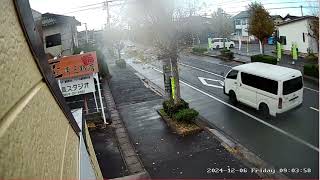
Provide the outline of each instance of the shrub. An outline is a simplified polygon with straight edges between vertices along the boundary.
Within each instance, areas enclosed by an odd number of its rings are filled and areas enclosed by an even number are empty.
[[[180,103],[175,105],[173,100],[167,100],[163,102],[163,108],[166,113],[171,117],[176,113],[181,110],[183,109],[187,109],[189,108],[189,104],[182,99],[181,99]]]
[[[192,109],[183,109],[181,110],[175,114],[174,113],[174,117],[173,118],[178,121],[190,122],[194,120],[198,115],[199,114],[196,110]]]
[[[192,52],[197,53],[203,54],[203,53],[207,51],[207,48],[195,47],[193,47],[192,50]]]
[[[118,67],[122,68],[126,68],[126,63],[124,59],[118,59],[120,60],[116,60],[115,62]]]
[[[304,65],[304,74],[310,76],[314,77],[319,78],[319,66],[316,64],[308,64]]]
[[[251,56],[251,62],[261,62],[265,63],[272,64],[276,65],[277,63],[277,58],[273,56],[258,54],[260,55],[257,55]]]
[[[220,55],[223,57],[230,59],[230,60],[234,58],[234,53],[228,49],[227,48],[223,48],[225,49],[220,50]]]
[[[304,58],[308,61],[317,62],[318,61],[318,57],[313,54],[311,54],[307,56]]]

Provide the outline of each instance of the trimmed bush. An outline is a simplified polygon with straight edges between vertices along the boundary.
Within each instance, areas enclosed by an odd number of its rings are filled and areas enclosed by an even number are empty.
[[[318,57],[313,54],[307,56],[304,58],[308,61],[313,62],[317,62],[318,61]]]
[[[171,117],[176,113],[183,109],[187,109],[189,108],[189,104],[182,99],[181,99],[180,103],[176,105],[175,105],[173,100],[167,100],[163,102],[163,108],[166,113]]]
[[[277,63],[277,58],[273,56],[258,54],[260,55],[257,55],[251,56],[251,62],[260,62],[265,63],[272,64],[276,65]]]
[[[207,48],[197,47],[193,47],[192,50],[192,52],[197,53],[203,54],[203,53],[207,51]]]
[[[124,59],[118,59],[120,60],[116,60],[115,62],[118,67],[122,68],[126,68],[126,63]]]
[[[220,54],[221,56],[226,58],[230,60],[232,60],[234,57],[234,53],[230,50],[226,48],[225,48],[221,50],[220,49]]]
[[[305,75],[314,77],[319,78],[319,66],[316,64],[308,64],[304,65],[304,73]]]
[[[192,109],[183,109],[181,110],[175,114],[174,113],[174,117],[173,118],[178,121],[190,122],[194,120],[199,114],[196,110]]]

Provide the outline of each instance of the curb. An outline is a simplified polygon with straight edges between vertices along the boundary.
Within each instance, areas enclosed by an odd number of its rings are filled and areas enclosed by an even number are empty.
[[[205,130],[214,136],[221,144],[227,151],[239,160],[245,165],[248,167],[256,168],[258,169],[262,168],[275,169],[274,167],[267,163],[259,157],[239,143],[232,138],[227,135],[221,130],[217,127],[209,123],[210,122],[203,117],[199,115],[198,122],[195,122],[200,126],[202,126],[204,130]],[[259,177],[267,179],[274,179],[272,178],[281,179],[289,179],[288,177],[278,172],[274,174],[267,174],[259,172],[255,172],[257,173]]]
[[[305,75],[303,75],[303,78],[307,80],[312,81],[316,83],[319,83],[319,79],[317,79],[317,78]]]
[[[270,168],[275,169],[275,168],[264,161],[252,152],[230,137],[226,135],[223,131],[212,124],[210,124],[208,120],[203,117],[199,115],[196,122],[195,123],[200,127],[214,136],[228,152],[238,159],[245,165],[248,167],[257,168],[257,169],[264,168]],[[262,173],[257,173],[259,177],[264,178],[271,179],[275,178],[280,179],[290,179],[284,175],[280,173],[276,173],[272,175],[270,173],[270,175]],[[142,81],[147,82],[147,83],[151,89],[158,88],[160,88],[154,91],[158,92],[164,92],[161,88],[148,79],[144,76],[137,72],[138,76],[143,78]]]
[[[136,152],[137,152],[132,144],[126,128],[118,111],[109,87],[108,82],[104,81],[102,85],[103,87],[104,93],[107,109],[109,112],[112,123],[111,125],[115,132],[115,136],[118,144],[120,153],[128,170],[130,171],[128,172],[134,176],[125,176],[129,179],[150,179],[150,177],[148,173],[145,169],[142,163],[142,162]],[[118,179],[123,179],[123,177],[122,177]]]

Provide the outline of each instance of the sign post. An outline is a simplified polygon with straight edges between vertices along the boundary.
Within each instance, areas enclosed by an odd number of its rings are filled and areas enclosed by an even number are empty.
[[[106,125],[106,119],[105,115],[104,108],[102,100],[101,92],[100,87],[99,78],[97,73],[96,73],[93,75],[97,82],[98,90],[99,97],[101,106],[101,109],[103,117],[104,122]]]
[[[54,77],[58,79],[58,83],[64,97],[74,96],[82,94],[93,93],[97,112],[99,112],[97,100],[95,93],[95,89],[94,78],[96,79],[101,107],[104,124],[106,124],[106,118],[103,105],[98,74],[99,69],[98,68],[98,64],[96,56],[96,52],[90,52],[71,56],[69,56],[58,59],[49,60],[49,63],[52,69]]]

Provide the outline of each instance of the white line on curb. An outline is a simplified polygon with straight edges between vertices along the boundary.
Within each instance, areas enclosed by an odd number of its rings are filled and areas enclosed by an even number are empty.
[[[303,88],[316,92],[320,93],[319,92],[319,91],[311,88],[305,87]]]
[[[319,109],[313,108],[315,107],[310,107],[310,109],[314,110],[319,112]]]
[[[279,132],[296,141],[318,152],[319,152],[319,149],[311,144],[281,129],[273,125],[268,123],[253,115],[238,108],[219,99],[195,87],[184,82],[180,80],[181,83],[207,96],[218,101],[218,102],[222,103],[227,106],[234,109],[235,110],[246,115],[263,124]],[[155,68],[152,68],[155,70],[161,73],[163,72]]]

